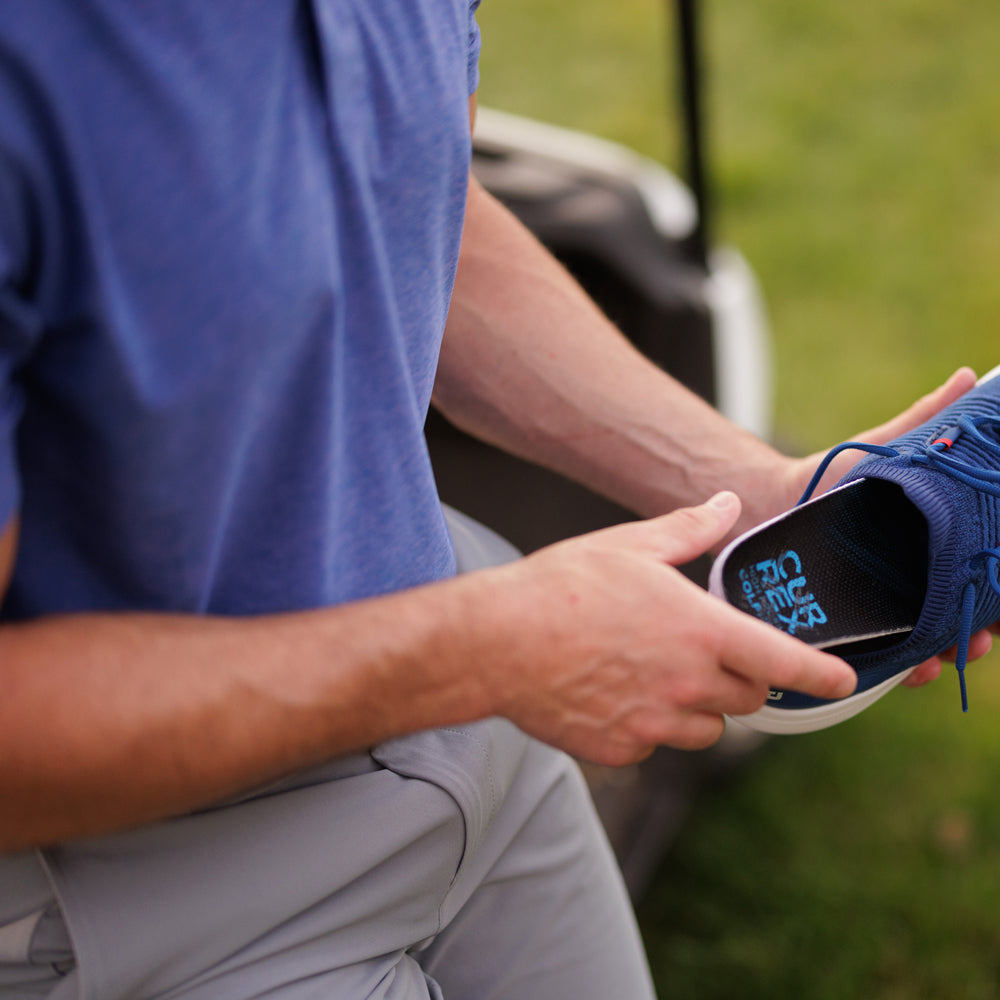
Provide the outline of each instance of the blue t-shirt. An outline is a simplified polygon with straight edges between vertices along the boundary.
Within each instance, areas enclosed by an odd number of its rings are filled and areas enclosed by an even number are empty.
[[[479,45],[471,0],[11,0],[0,18],[0,522],[19,512],[22,541],[4,615],[12,619],[65,610],[139,608],[241,614],[320,606],[398,589],[448,575],[454,563],[422,434],[457,259],[469,161],[468,94],[475,88]]]

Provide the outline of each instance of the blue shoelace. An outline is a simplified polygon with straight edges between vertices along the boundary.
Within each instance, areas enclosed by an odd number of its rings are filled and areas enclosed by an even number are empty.
[[[892,447],[858,442],[847,442],[833,448],[824,458],[796,506],[800,505],[810,498],[833,459],[843,451],[853,449],[884,457],[904,458],[914,465],[924,466],[949,476],[981,492],[1000,498],[1000,473],[951,458],[946,454],[960,436],[965,434],[975,438],[987,451],[995,455],[1000,466],[1000,442],[984,434],[981,428],[987,425],[1000,430],[1000,418],[962,416],[956,425],[950,426],[924,445],[921,450],[911,453],[903,453]],[[955,666],[959,679],[963,713],[969,710],[965,676],[969,643],[971,638],[977,591],[975,582],[971,579],[963,589]],[[985,563],[987,584],[1000,597],[1000,546],[980,551],[969,560],[969,569],[974,570]]]

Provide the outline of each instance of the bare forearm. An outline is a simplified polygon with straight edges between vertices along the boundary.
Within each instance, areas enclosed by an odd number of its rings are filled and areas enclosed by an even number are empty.
[[[537,738],[599,763],[622,764],[645,757],[657,742],[690,748],[709,745],[722,731],[722,713],[746,714],[762,704],[769,685],[839,698],[854,682],[847,666],[711,598],[671,567],[696,556],[731,527],[739,503],[730,500],[570,540],[510,564],[395,595],[329,610],[237,621],[145,615],[71,617],[0,629],[0,803],[0,852],[139,825],[197,808],[339,754],[412,731],[500,714]]]
[[[0,630],[0,669],[5,693],[0,705],[0,852],[130,826],[196,808],[329,758],[416,729],[487,715],[489,708],[475,674],[454,668],[461,650],[450,649],[460,637],[454,618],[462,613],[464,588],[453,582],[328,611],[245,619],[150,615],[85,615],[50,619]]]
[[[476,435],[579,480],[646,516],[704,499],[722,487],[735,489],[748,500],[774,494],[774,478],[785,471],[786,461],[758,438],[740,430],[634,350],[603,316],[559,264],[496,202],[475,185],[471,191],[463,248],[435,396],[436,402],[453,421]],[[746,510],[747,520],[770,512]]]

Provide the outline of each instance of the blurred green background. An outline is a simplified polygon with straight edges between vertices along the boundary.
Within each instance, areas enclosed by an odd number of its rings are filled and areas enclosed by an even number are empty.
[[[716,241],[739,246],[760,277],[773,332],[776,368],[775,420],[780,439],[802,450],[824,447],[891,416],[964,363],[982,372],[1000,362],[996,325],[1000,304],[1000,5],[888,0],[876,4],[758,0],[710,0],[702,5],[710,153],[716,200]],[[639,911],[661,995],[688,998],[983,998],[1000,996],[1000,662],[992,655],[969,668],[971,712],[963,717],[952,675],[921,691],[899,690],[857,718],[824,733],[772,739],[742,772],[702,796]],[[659,0],[484,0],[479,19],[484,38],[481,103],[609,137],[680,169],[671,6]]]

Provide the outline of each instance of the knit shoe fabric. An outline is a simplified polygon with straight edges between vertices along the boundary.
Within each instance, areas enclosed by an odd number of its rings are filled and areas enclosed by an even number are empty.
[[[884,446],[848,442],[830,451],[797,507],[735,539],[717,558],[710,573],[709,590],[735,606],[816,647],[839,655],[857,671],[858,685],[851,697],[830,701],[787,690],[771,690],[762,709],[736,720],[764,732],[791,733],[819,730],[854,716],[889,691],[920,663],[956,645],[963,709],[967,708],[964,671],[970,635],[1000,618],[1000,367],[981,379],[977,386],[925,424]],[[809,500],[830,459],[851,447],[869,452],[832,490]]]

